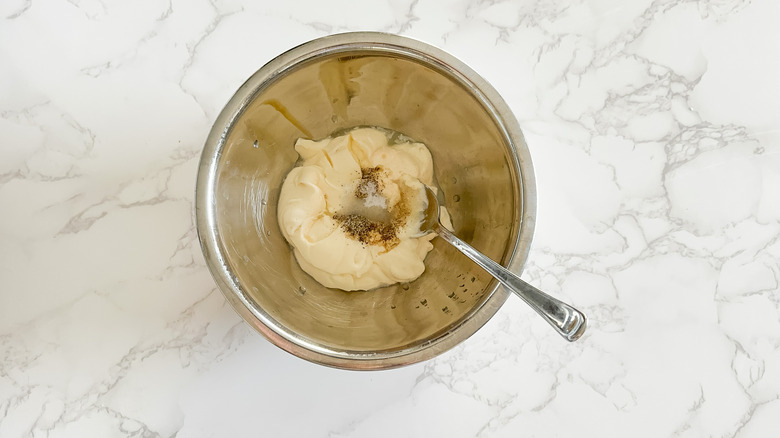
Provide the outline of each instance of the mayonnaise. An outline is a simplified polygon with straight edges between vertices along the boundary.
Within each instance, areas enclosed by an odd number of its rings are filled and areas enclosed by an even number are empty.
[[[338,137],[316,141],[299,139],[294,147],[302,159],[300,164],[291,170],[283,183],[278,205],[278,220],[284,236],[293,247],[295,256],[301,268],[326,287],[348,290],[367,290],[400,282],[411,282],[423,273],[426,254],[433,248],[430,242],[436,234],[417,236],[426,205],[424,185],[433,186],[433,166],[430,151],[421,143],[407,143],[388,145],[388,136],[382,131],[371,128],[360,128]]]

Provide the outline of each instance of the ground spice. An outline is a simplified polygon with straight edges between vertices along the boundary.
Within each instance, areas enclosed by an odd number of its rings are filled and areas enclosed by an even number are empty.
[[[355,190],[354,196],[359,199],[365,199],[376,194],[380,193],[384,186],[382,176],[384,172],[381,166],[377,166],[372,168],[362,168],[362,177]]]
[[[371,219],[359,214],[333,214],[333,219],[337,221],[348,236],[364,244],[371,245],[382,245],[387,252],[400,243],[398,232],[406,223],[411,211],[406,197],[402,189],[400,202],[388,209],[392,219],[389,222]],[[373,202],[374,197],[381,196],[380,192],[384,185],[383,178],[386,174],[380,165],[372,168],[362,168],[362,177],[355,190],[355,198]]]
[[[332,218],[340,223],[341,227],[348,235],[364,244],[373,245],[383,245],[388,251],[399,244],[400,241],[397,235],[397,231],[396,224],[376,221],[372,220],[360,215],[354,214],[336,214]]]

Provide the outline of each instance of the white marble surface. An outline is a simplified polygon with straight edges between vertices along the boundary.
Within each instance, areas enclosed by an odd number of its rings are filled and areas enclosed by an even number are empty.
[[[439,2],[435,0],[263,2],[188,0],[2,0],[0,10],[0,437],[433,437],[703,437],[774,437],[780,429],[780,44],[780,2],[773,0],[544,0]],[[392,371],[361,373],[336,370],[311,364],[279,350],[243,324],[215,287],[204,265],[193,225],[193,192],[198,155],[211,123],[234,90],[257,68],[289,47],[316,37],[349,30],[380,30],[410,36],[443,48],[471,65],[502,93],[524,128],[536,168],[539,203],[538,228],[524,278],[583,309],[590,317],[590,331],[578,343],[566,344],[517,299],[511,299],[490,323],[458,348],[428,362]]]

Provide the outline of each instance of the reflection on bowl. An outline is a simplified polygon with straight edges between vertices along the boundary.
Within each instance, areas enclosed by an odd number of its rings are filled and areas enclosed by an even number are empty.
[[[300,269],[277,224],[276,206],[282,181],[298,158],[293,145],[298,138],[321,139],[357,126],[376,126],[396,131],[428,146],[433,157],[436,177],[458,236],[506,267],[514,257],[520,267],[525,261],[534,227],[535,199],[533,172],[529,154],[516,120],[495,90],[462,62],[434,47],[403,37],[378,33],[347,33],[317,39],[284,53],[259,69],[235,94],[218,117],[205,144],[198,175],[196,199],[197,227],[206,261],[220,289],[242,317],[276,345],[300,357],[325,365],[353,369],[391,368],[428,359],[460,343],[484,324],[506,300],[508,294],[487,274],[439,238],[426,259],[426,272],[416,281],[359,293],[324,288]]]

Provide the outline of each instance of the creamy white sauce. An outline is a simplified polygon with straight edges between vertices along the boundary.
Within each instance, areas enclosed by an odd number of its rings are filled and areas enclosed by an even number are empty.
[[[299,139],[294,147],[301,158],[299,165],[292,169],[283,183],[278,206],[278,220],[284,236],[293,247],[296,259],[302,268],[324,286],[346,290],[367,290],[400,282],[410,282],[423,274],[425,257],[432,248],[430,241],[436,234],[417,237],[426,204],[424,185],[433,186],[433,165],[430,153],[422,143],[388,144],[388,136],[382,131],[370,128],[360,128],[338,137],[316,141]]]

